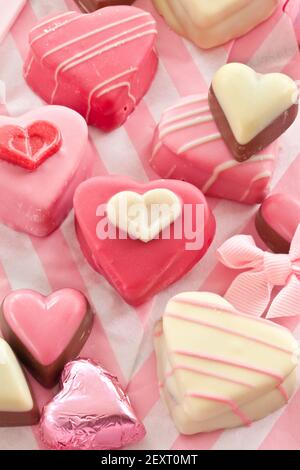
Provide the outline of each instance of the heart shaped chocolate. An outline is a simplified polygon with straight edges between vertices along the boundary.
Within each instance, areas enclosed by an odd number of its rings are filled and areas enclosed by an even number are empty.
[[[0,185],[1,189],[0,204],[0,221],[17,230],[37,236],[46,236],[57,228],[66,216],[72,207],[73,194],[77,185],[91,175],[94,162],[92,153],[88,148],[88,129],[85,121],[79,114],[70,109],[60,106],[43,106],[18,117],[0,116]]]
[[[108,219],[122,230],[126,232],[132,237],[147,243],[155,238],[163,230],[174,222],[181,213],[181,202],[174,192],[166,189],[158,189],[149,191],[142,195],[131,191],[125,191],[118,193],[111,198],[107,205],[107,211]]]
[[[155,132],[152,155],[149,162],[153,168],[161,177],[182,180],[192,183],[200,189],[207,195],[233,200],[247,204],[262,202],[267,193],[270,181],[273,174],[279,147],[278,142],[274,142],[263,151],[244,162],[238,162],[232,155],[226,145],[217,127],[209,108],[207,95],[193,95],[182,99],[176,104],[165,110]]]
[[[32,290],[21,290],[13,291],[4,299],[0,314],[0,325],[5,337],[19,357],[25,364],[37,380],[46,387],[53,387],[59,380],[60,374],[65,364],[76,357],[81,350],[89,335],[93,324],[93,316],[85,296],[75,289],[61,289],[46,297]]]
[[[189,292],[177,295],[168,302],[162,320],[156,325],[155,336],[155,347],[158,364],[158,374],[162,395],[179,431],[184,434],[191,434],[251,424],[255,420],[261,419],[284,405],[292,395],[296,385],[296,371],[300,355],[299,345],[288,330],[267,320],[239,313],[226,301],[218,295],[210,293]]]
[[[83,252],[90,264],[108,280],[117,290],[125,301],[133,305],[141,304],[158,292],[178,280],[187,272],[204,256],[212,241],[215,231],[215,221],[204,196],[197,188],[185,182],[166,180],[153,181],[147,184],[141,184],[122,176],[92,178],[81,185],[76,192],[74,199],[75,218],[77,235]],[[180,216],[169,225],[153,239],[145,243],[138,239],[133,239],[124,234],[124,230],[117,230],[114,223],[110,223],[107,205],[112,198],[124,191],[137,194],[144,197],[146,193],[159,194],[172,194],[172,201],[176,201],[177,214],[180,207],[182,208]],[[160,221],[156,228],[161,229]]]
[[[44,407],[40,424],[41,436],[47,447],[57,450],[105,450],[118,449],[141,440],[145,435],[145,428],[136,416],[132,408],[128,397],[121,388],[117,378],[89,359],[80,359],[67,364],[63,372],[61,380],[61,391]]]
[[[44,121],[38,121],[31,124],[26,128],[10,125],[0,127],[0,158],[7,161],[18,165],[29,170],[34,170],[44,162],[48,158],[57,152],[61,146],[61,135],[59,130],[51,123]]]
[[[210,90],[209,97],[210,108],[219,129],[226,143],[234,157],[239,161],[243,161],[258,153],[275,140],[289,128],[296,118],[298,113],[298,93],[297,84],[287,75],[280,73],[259,74],[245,64],[237,63],[229,63],[220,68],[214,76]]]
[[[109,131],[123,123],[149,88],[155,73],[158,61],[155,51],[155,44],[157,32],[154,19],[148,12],[129,6],[107,7],[88,15],[72,12],[67,12],[44,21],[33,28],[29,36],[30,50],[24,69],[25,78],[34,91],[40,95],[46,102],[64,105],[74,109],[84,116],[88,123]]]
[[[29,386],[21,368],[12,350],[9,345],[4,339],[0,338],[0,427],[17,426],[29,426],[37,423],[39,419],[39,412],[32,395]]]

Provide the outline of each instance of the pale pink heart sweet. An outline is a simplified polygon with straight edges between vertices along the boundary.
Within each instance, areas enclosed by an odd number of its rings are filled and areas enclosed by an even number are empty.
[[[44,408],[40,424],[41,437],[47,447],[56,450],[105,450],[118,449],[141,440],[145,435],[146,431],[143,425],[136,416],[132,408],[128,397],[122,389],[117,378],[89,359],[81,359],[66,364],[61,380],[61,391]]]
[[[160,122],[155,132],[152,155],[150,159],[151,165],[158,175],[164,178],[178,179],[190,182],[200,188],[205,195],[233,200],[247,204],[252,204],[261,202],[267,194],[269,185],[274,169],[279,147],[276,141],[267,148],[247,161],[242,163],[237,162],[230,153],[220,134],[211,114],[208,103],[207,95],[195,95],[183,98],[174,106],[167,109],[163,114]]]
[[[158,62],[155,47],[157,31],[154,19],[148,12],[129,6],[118,6],[103,9],[87,15],[76,12],[67,12],[45,20],[33,28],[29,36],[30,50],[24,68],[25,78],[34,91],[49,103],[65,105],[74,109],[84,116],[88,123],[107,131],[119,126],[124,122],[148,89],[155,74]]]
[[[81,182],[91,175],[93,167],[91,152],[87,152],[88,146],[88,129],[85,121],[79,114],[65,107],[57,106],[45,106],[34,110],[16,118],[0,116],[0,129],[9,126],[16,126],[25,129],[38,121],[45,121],[53,125],[60,131],[61,139],[60,148],[56,153],[51,155],[34,170],[30,171],[16,164],[0,159],[0,185],[1,189],[0,202],[0,221],[16,230],[28,233],[37,236],[46,236],[58,227],[72,208],[72,200],[75,189]]]
[[[83,294],[75,289],[66,288],[54,292],[48,296],[44,296],[33,290],[23,289],[11,292],[3,301],[0,313],[0,326],[3,334],[21,360],[29,369],[34,377],[45,387],[53,387],[59,380],[60,374],[65,364],[79,354],[91,331],[93,323],[93,315],[87,300]]]
[[[77,235],[83,252],[87,259],[94,269],[106,277],[110,283],[129,304],[136,305],[141,304],[182,277],[203,257],[212,242],[215,232],[215,221],[205,198],[199,189],[185,182],[168,180],[156,180],[146,184],[140,184],[126,177],[118,176],[93,178],[80,185],[74,196],[74,205]],[[107,214],[102,209],[115,194],[125,191],[131,191],[142,195],[154,189],[165,189],[171,191],[178,197],[182,204],[183,211],[179,221],[180,233],[176,234],[175,229],[175,224],[170,225],[169,236],[165,238],[161,236],[146,243],[140,240],[128,237],[123,239],[118,232],[115,238],[108,237],[101,239],[98,235],[98,226],[105,226],[107,222]]]

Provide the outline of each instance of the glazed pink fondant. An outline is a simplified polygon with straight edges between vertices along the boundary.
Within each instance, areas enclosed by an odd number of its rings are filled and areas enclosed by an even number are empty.
[[[237,162],[230,153],[220,134],[211,114],[208,103],[207,95],[195,95],[181,99],[176,105],[169,108],[165,111],[155,132],[152,155],[150,161],[153,168],[161,177],[184,180],[196,185],[206,195],[228,199],[248,204],[262,202],[268,191],[268,186],[273,173],[278,150],[277,142],[272,144],[257,155],[242,163]]]
[[[21,290],[13,292],[6,297],[3,303],[3,314],[6,321],[10,328],[25,347],[39,363],[46,366],[54,363],[67,348],[72,339],[76,333],[86,314],[88,306],[85,297],[78,291],[66,288],[55,292],[47,297],[44,296],[35,291],[29,290]]]
[[[158,180],[145,184],[140,184],[128,178],[116,176],[92,178],[79,186],[74,197],[74,205],[77,234],[82,250],[90,264],[110,282],[127,302],[133,305],[139,305],[180,278],[188,271],[203,257],[211,243],[215,232],[215,220],[201,191],[186,182],[167,180]],[[99,207],[106,204],[116,193],[124,191],[133,191],[140,194],[144,194],[148,191],[159,188],[163,188],[174,192],[184,205],[189,205],[190,209],[189,213],[182,212],[181,222],[183,229],[181,238],[176,239],[171,225],[170,239],[157,238],[147,243],[129,238],[122,239],[118,236],[114,239],[99,239],[97,232],[97,226],[107,220],[105,210],[100,216]],[[200,245],[195,244],[193,249],[187,249],[187,243],[193,243],[196,237],[185,232],[185,228],[192,224],[195,231],[197,215],[200,222],[198,229],[198,235],[203,235]]]
[[[88,138],[88,131],[86,123],[79,114],[67,108],[58,106],[46,106],[34,110],[22,116],[15,118],[0,115],[0,127],[15,126],[26,128],[36,121],[46,121],[55,125],[61,134],[61,145],[58,152],[52,155],[37,168],[33,171],[29,171],[15,164],[0,159],[0,221],[17,230],[38,236],[46,236],[58,227],[72,207],[72,199],[76,186],[91,175],[92,169],[91,155],[87,152]]]
[[[277,194],[273,194],[266,198],[262,205],[260,210],[263,218],[270,228],[274,230],[278,234],[286,241],[290,243],[294,236],[297,228],[300,223],[300,201],[293,196],[283,193],[279,193]]]
[[[148,12],[130,6],[107,7],[87,15],[76,12],[67,12],[45,20],[32,29],[29,37],[30,49],[24,68],[25,78],[34,91],[49,103],[65,105],[74,109],[84,116],[88,123],[108,131],[122,124],[149,88],[157,67],[157,56],[154,50],[157,32],[155,21]]]

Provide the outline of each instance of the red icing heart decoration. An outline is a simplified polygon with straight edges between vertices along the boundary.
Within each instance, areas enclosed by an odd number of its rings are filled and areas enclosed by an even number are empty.
[[[41,438],[48,448],[56,450],[100,450],[117,449],[139,441],[145,436],[146,432],[143,425],[136,416],[132,408],[128,397],[122,389],[117,378],[105,370],[101,366],[89,359],[80,359],[69,363],[65,367],[61,379],[61,391],[44,407],[40,423]]]
[[[19,126],[9,125],[0,127],[0,158],[28,170],[35,170],[47,159],[59,151],[62,143],[60,131],[52,124],[46,121],[37,121],[25,128]]]

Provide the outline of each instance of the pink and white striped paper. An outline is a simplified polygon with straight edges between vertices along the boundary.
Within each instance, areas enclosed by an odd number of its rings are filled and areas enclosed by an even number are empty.
[[[55,233],[46,239],[39,239],[17,233],[0,224],[0,300],[10,289],[32,288],[45,293],[65,286],[79,288],[87,295],[97,314],[97,322],[82,355],[92,357],[118,376],[130,395],[132,403],[147,429],[147,437],[135,449],[300,449],[300,432],[298,423],[300,412],[300,386],[289,406],[248,428],[186,437],[179,436],[160,399],[156,378],[152,338],[153,324],[160,317],[168,298],[185,290],[205,289],[223,294],[236,274],[217,263],[215,252],[222,242],[236,233],[247,233],[253,235],[258,245],[263,247],[255,232],[253,220],[256,209],[231,202],[211,199],[210,204],[218,223],[216,238],[204,259],[183,279],[138,309],[125,304],[106,281],[92,270],[83,258],[75,236],[72,213]],[[157,20],[159,33],[158,44],[160,64],[157,76],[148,94],[124,126],[110,134],[103,134],[94,128],[90,128],[90,149],[95,159],[95,174],[112,174],[121,172],[143,182],[156,177],[148,164],[154,128],[164,108],[171,105],[181,96],[204,92],[213,74],[227,59],[244,61],[261,71],[282,70],[300,80],[300,66],[298,50],[290,20],[279,12],[254,32],[233,44],[204,53],[169,30],[155,12],[150,0],[137,0],[136,5],[151,12]],[[0,77],[7,85],[7,105],[0,107],[0,111],[14,116],[41,105],[41,101],[26,85],[22,77],[22,65],[27,49],[27,33],[42,16],[77,8],[71,0],[29,0],[0,48]],[[281,153],[272,186],[277,190],[290,192],[300,197],[300,119],[283,137]],[[0,428],[0,449],[42,449],[36,427],[30,428]],[[41,407],[56,391],[46,391],[31,378],[29,378]],[[300,330],[295,319],[291,320],[283,319],[282,323],[294,330],[300,340]]]

